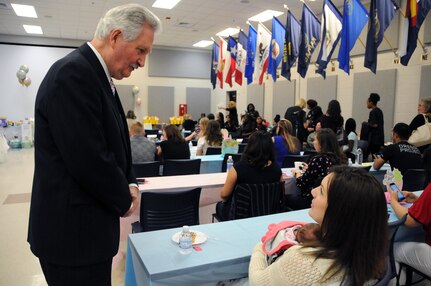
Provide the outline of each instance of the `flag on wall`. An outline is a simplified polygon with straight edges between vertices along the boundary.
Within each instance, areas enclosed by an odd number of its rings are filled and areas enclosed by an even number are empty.
[[[225,66],[225,58],[227,53],[226,42],[221,38],[220,37],[219,54],[217,69],[217,77],[219,81],[220,88],[223,88],[223,77]]]
[[[317,73],[321,74],[326,79],[326,68],[338,43],[340,38],[340,34],[342,27],[342,15],[330,0],[323,0],[322,26],[322,30],[321,35],[322,40],[320,49],[317,61],[318,66]]]
[[[353,47],[363,28],[367,22],[368,18],[368,14],[366,10],[359,0],[345,0],[344,5],[342,23],[343,28],[341,32],[341,42],[338,57],[339,67],[349,74],[350,68],[350,52]]]
[[[298,60],[298,65],[297,70],[301,77],[305,78],[311,58],[312,54],[317,46],[320,40],[320,22],[316,16],[304,2],[301,23],[302,37],[299,51]]]
[[[283,53],[285,35],[285,31],[286,31],[284,27],[277,18],[273,17],[272,24],[272,35],[269,53],[268,68],[268,73],[272,75],[274,82],[276,81],[276,71],[282,59]]]
[[[404,21],[404,25],[401,38],[400,49],[401,64],[407,65],[417,45],[418,34],[421,26],[431,8],[431,0],[407,0],[406,11]]]
[[[374,73],[376,73],[377,61],[377,50],[383,39],[385,31],[391,22],[395,14],[396,7],[392,0],[371,0],[370,6],[367,38],[365,55],[364,60],[364,66],[370,69]]]
[[[237,48],[236,66],[235,77],[235,82],[239,84],[240,85],[242,85],[242,81],[245,69],[247,53],[246,54],[247,44],[247,37],[243,31],[240,31],[238,39]]]
[[[211,72],[211,81],[213,88],[214,90],[216,86],[217,76],[217,70],[219,54],[219,47],[215,41],[213,41],[212,57]]]
[[[228,51],[230,55],[230,60],[228,57],[227,60],[230,61],[229,70],[228,68],[226,78],[225,82],[229,84],[230,87],[232,87],[232,78],[234,73],[236,69],[236,65],[237,47],[237,43],[235,39],[230,36],[228,38],[227,52]]]
[[[294,64],[298,56],[301,36],[301,25],[294,15],[288,9],[286,24],[286,30],[283,53],[281,75],[290,81],[291,74],[290,69]]]
[[[259,82],[259,85],[262,85],[264,76],[267,70],[268,64],[269,49],[270,49],[271,34],[263,24],[258,23],[256,51],[255,64],[254,79]]]
[[[257,35],[257,33],[253,26],[249,25],[249,31],[247,43],[247,54],[245,72],[245,76],[247,79],[247,84],[251,84],[253,81],[253,77],[255,66],[255,61],[254,63],[256,53]]]

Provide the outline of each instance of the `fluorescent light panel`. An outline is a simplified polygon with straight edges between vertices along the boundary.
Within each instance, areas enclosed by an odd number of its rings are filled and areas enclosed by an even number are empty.
[[[283,12],[271,10],[266,10],[248,19],[250,21],[264,22],[269,20],[273,18],[273,17],[277,17],[285,13],[283,13]]]
[[[237,28],[228,28],[216,34],[218,36],[222,37],[226,37],[234,35],[239,33],[239,29]]]
[[[23,25],[24,28],[27,33],[32,34],[43,34],[41,26],[29,25]]]
[[[34,6],[28,5],[24,5],[11,3],[11,5],[15,12],[17,16],[27,17],[34,18],[38,18],[35,10]]]
[[[200,41],[192,45],[195,47],[200,47],[202,48],[210,46],[212,43],[213,45],[213,41],[203,40]]]
[[[152,7],[157,8],[167,9],[171,9],[177,5],[181,0],[157,0],[153,3]]]

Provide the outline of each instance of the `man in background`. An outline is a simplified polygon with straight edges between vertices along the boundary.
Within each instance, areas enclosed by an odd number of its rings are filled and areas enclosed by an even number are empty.
[[[403,175],[407,169],[423,169],[421,153],[418,148],[412,145],[407,142],[412,132],[410,128],[407,124],[403,123],[397,123],[394,127],[392,133],[392,142],[395,143],[386,147],[382,152],[382,156],[375,156],[373,167],[375,170],[379,170],[383,164],[389,161],[391,169],[397,168]]]
[[[110,9],[99,22],[93,39],[52,65],[38,89],[35,106],[35,168],[30,211],[28,239],[32,252],[38,257],[48,285],[111,285],[111,271],[112,257],[119,251],[119,218],[128,216],[135,210],[138,191],[136,179],[133,172],[127,123],[112,78],[119,80],[129,76],[133,70],[144,66],[147,54],[151,51],[155,32],[160,28],[160,20],[145,7],[135,4],[128,4]]]
[[[145,132],[143,126],[140,122],[137,122],[131,126],[131,137],[130,139],[131,147],[132,163],[149,162],[154,161],[156,152],[156,144],[145,137]]]

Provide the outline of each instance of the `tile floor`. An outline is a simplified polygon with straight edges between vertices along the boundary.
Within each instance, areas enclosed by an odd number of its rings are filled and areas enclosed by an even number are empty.
[[[1,229],[0,236],[0,285],[27,286],[43,286],[47,285],[37,258],[31,252],[28,244],[26,240],[27,236],[28,220],[32,182],[34,167],[34,148],[29,149],[11,150],[7,153],[6,161],[0,163],[0,225]],[[137,220],[139,215],[135,214],[129,218],[122,220],[120,250],[113,260],[112,285],[124,285],[124,259],[126,251],[127,236],[131,231],[130,223]],[[209,223],[211,220],[211,215],[214,211],[214,204],[218,199],[218,190],[210,189],[204,189],[201,194],[200,223]]]

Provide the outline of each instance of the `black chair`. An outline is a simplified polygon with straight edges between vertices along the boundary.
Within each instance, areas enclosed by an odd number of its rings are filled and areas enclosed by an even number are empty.
[[[282,168],[293,168],[294,166],[294,162],[297,161],[308,163],[310,156],[311,155],[287,155],[284,159],[282,164]]]
[[[159,171],[161,162],[159,161],[153,161],[153,162],[133,163],[133,167],[134,171],[136,177],[144,177],[142,178],[159,176],[160,175]]]
[[[241,158],[242,154],[238,154],[226,153],[222,162],[222,168],[221,172],[226,172],[227,168],[227,160],[229,156],[232,156],[232,158],[234,162],[235,163],[239,162]]]
[[[238,153],[243,153],[246,147],[247,147],[247,143],[239,143],[238,146]]]
[[[195,225],[199,224],[199,203],[201,191],[201,187],[187,191],[171,192],[143,192],[141,196],[140,215],[140,220],[132,224],[132,232],[134,233],[180,227],[184,225]]]
[[[205,155],[216,155],[221,154],[221,146],[209,146],[206,151]]]
[[[164,163],[163,172],[163,176],[184,175],[195,174],[199,174],[200,172],[201,159],[179,159],[175,160],[165,160]]]
[[[257,184],[237,184],[233,193],[232,202],[231,219],[240,219],[273,214],[286,211],[284,197],[285,193],[284,186],[284,182],[273,182],[275,183]],[[215,218],[218,221],[223,221],[214,212],[212,222]]]
[[[391,280],[396,277],[397,277],[396,266],[393,251],[393,247],[395,239],[396,234],[400,226],[403,225],[407,217],[407,214],[400,219],[394,222],[388,223],[388,241],[389,239],[388,248],[388,255],[386,263],[386,270],[384,276],[374,285],[377,286],[384,286],[388,285]]]
[[[431,276],[425,274],[411,266],[407,264],[401,263],[400,263],[399,267],[399,271],[397,275],[397,281],[396,285],[399,286],[401,282],[399,282],[402,270],[404,267],[406,270],[406,280],[404,285],[414,285],[420,283],[425,280],[431,281]],[[417,274],[415,275],[421,277],[418,281],[413,281],[413,274]]]
[[[424,169],[409,169],[404,173],[403,178],[403,190],[413,191],[422,190],[424,189],[425,180],[426,176]]]

